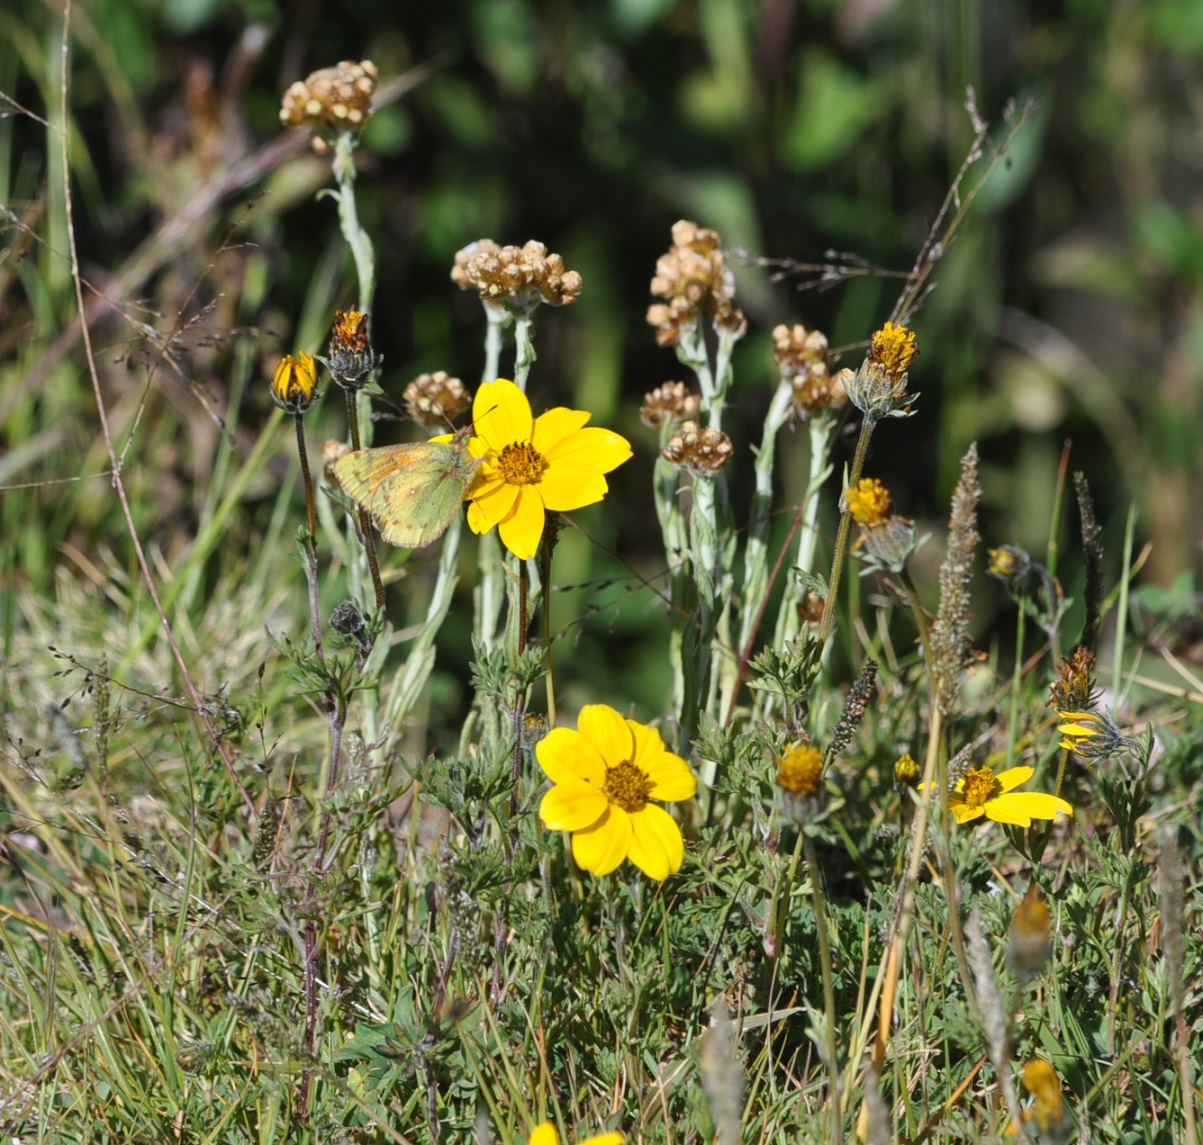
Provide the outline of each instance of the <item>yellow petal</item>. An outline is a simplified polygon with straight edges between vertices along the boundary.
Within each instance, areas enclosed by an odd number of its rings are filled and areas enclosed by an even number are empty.
[[[553,447],[541,450],[552,464],[584,464],[599,469],[602,473],[609,472],[631,458],[632,452],[629,442],[619,434],[601,427],[588,427],[566,436]]]
[[[538,485],[539,491],[547,508],[562,512],[568,512],[602,500],[608,491],[608,482],[595,466],[554,463],[544,474]]]
[[[693,797],[697,790],[697,780],[685,759],[665,751],[655,755],[647,755],[639,760],[639,766],[651,779],[650,798],[666,802],[682,801]]]
[[[1050,820],[1055,819],[1058,812],[1073,816],[1073,808],[1068,802],[1050,794],[1035,792],[1018,792],[1001,796],[988,802],[986,811],[993,819],[992,809],[1003,803],[1007,809],[1006,813],[1025,816],[1030,819],[1034,818]],[[1007,819],[1002,821],[1010,822],[1018,820]]]
[[[484,534],[507,517],[512,511],[518,499],[520,488],[501,481],[495,482],[490,481],[478,489],[474,488],[471,493],[468,515],[469,527],[477,534]]]
[[[624,1139],[624,1134],[617,1132],[605,1133],[581,1141],[578,1145],[621,1145]]]
[[[670,815],[657,805],[645,804],[643,808],[631,815],[632,833],[628,854],[631,861],[651,878],[661,881],[669,875],[679,870],[682,864],[684,851],[683,839],[679,828]]]
[[[1097,736],[1101,734],[1099,728],[1094,725],[1086,725],[1075,723],[1066,723],[1068,724],[1059,725],[1056,730],[1064,735],[1082,738],[1087,738]]]
[[[985,809],[981,806],[975,807],[971,807],[967,804],[963,803],[959,804],[952,804],[950,801],[950,809],[959,825],[972,821],[980,817],[984,814]]]
[[[547,411],[535,419],[530,441],[536,450],[546,458],[550,459],[555,450],[568,438],[575,435],[591,418],[590,412],[569,409],[565,407],[557,407]]]
[[[607,798],[597,787],[577,781],[558,784],[544,794],[539,811],[540,819],[549,830],[562,831],[580,831],[594,826],[605,813],[609,805]]]
[[[606,765],[603,757],[593,742],[579,731],[565,728],[556,728],[535,744],[535,752],[538,763],[553,783],[582,782],[591,784],[598,788],[604,783]]]
[[[530,1135],[528,1145],[559,1145],[558,1135],[553,1125],[549,1122],[543,1122]]]
[[[572,836],[572,847],[575,860],[581,868],[597,876],[603,876],[615,870],[627,856],[630,848],[632,832],[630,816],[620,808],[611,805],[598,823],[590,828],[574,832]]]
[[[582,707],[578,717],[578,730],[597,749],[606,766],[614,766],[625,761],[633,761],[636,753],[631,721],[625,720],[615,709],[603,704],[595,704]]]
[[[987,802],[984,808],[984,812],[988,818],[996,822],[1027,828],[1031,825],[1031,816],[1027,812],[1022,804],[1013,802],[1019,796],[1003,794]]]
[[[1097,722],[1099,718],[1095,713],[1085,712],[1060,711],[1058,714],[1060,718],[1070,721],[1086,721],[1089,723],[1093,723]]]
[[[1009,792],[1015,787],[1027,781],[1034,773],[1034,769],[1030,766],[1018,766],[994,775],[996,782],[1000,785],[1002,792]]]
[[[533,421],[529,402],[525,394],[510,380],[500,378],[493,382],[482,384],[477,390],[473,404],[473,420],[475,433],[484,438],[492,450],[498,453],[511,443],[531,441]]]
[[[519,487],[516,501],[509,515],[500,522],[499,535],[506,548],[520,559],[530,559],[537,552],[545,521],[545,516],[542,498],[530,487]]]

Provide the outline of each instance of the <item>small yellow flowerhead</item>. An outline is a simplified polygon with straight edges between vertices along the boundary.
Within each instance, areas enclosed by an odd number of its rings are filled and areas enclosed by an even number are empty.
[[[988,549],[988,563],[986,571],[988,575],[1000,580],[1009,585],[1018,583],[1026,578],[1032,567],[1031,557],[1022,548],[1012,545],[1004,545],[998,548]]]
[[[351,310],[337,310],[328,348],[327,364],[336,383],[347,390],[359,390],[367,382],[371,373],[380,363],[380,359],[372,349],[369,336],[369,314]]]
[[[1052,953],[1052,917],[1046,900],[1038,883],[1033,878],[1024,897],[1013,913],[1010,926],[1008,953],[1008,964],[1014,974],[1022,980],[1035,976],[1042,970]]]
[[[920,766],[909,753],[905,753],[895,761],[893,770],[895,787],[900,790],[908,788],[916,788],[921,774]]]
[[[865,564],[870,568],[875,566],[899,573],[916,550],[917,542],[913,524],[906,518],[893,513],[890,495],[881,482],[874,478],[864,478],[859,481],[856,488],[844,491],[844,502],[853,518],[861,528],[860,546],[864,551]]]
[[[823,806],[825,793],[823,788],[824,756],[818,749],[808,744],[799,744],[793,746],[777,760],[778,774],[777,780],[780,791],[783,812],[799,825],[812,823],[818,818]]]
[[[272,385],[272,396],[278,406],[291,414],[300,415],[305,413],[317,397],[317,375],[315,359],[301,350],[298,358],[287,354],[278,365]]]
[[[918,352],[917,340],[912,330],[888,321],[872,338],[866,358],[857,373],[847,383],[848,396],[852,402],[865,416],[873,421],[890,416],[907,416],[910,412],[910,403],[914,395],[907,395],[908,368],[913,358]]]
[[[1052,1065],[1040,1059],[1032,1059],[1025,1064],[1022,1075],[1023,1085],[1033,1098],[1032,1106],[1024,1112],[1024,1120],[1028,1127],[1037,1131],[1039,1140],[1047,1145],[1063,1145],[1071,1139],[1074,1131],[1073,1121],[1064,1098],[1060,1080]]]
[[[876,478],[862,478],[854,489],[846,490],[843,498],[855,522],[861,526],[878,525],[885,521],[892,513],[892,503],[888,490]]]

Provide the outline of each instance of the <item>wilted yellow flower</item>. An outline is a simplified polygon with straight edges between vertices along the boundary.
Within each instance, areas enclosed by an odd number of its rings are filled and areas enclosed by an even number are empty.
[[[921,773],[920,766],[909,753],[905,753],[895,761],[893,770],[895,786],[899,788],[912,788],[917,786]]]
[[[272,385],[272,396],[277,405],[291,414],[302,414],[310,407],[317,396],[317,375],[315,359],[301,350],[298,358],[287,354],[278,365]]]
[[[380,360],[371,347],[369,335],[369,315],[355,310],[338,310],[331,334],[327,356],[327,365],[335,382],[346,389],[355,390],[363,387],[371,373],[379,364]]]
[[[535,745],[536,759],[555,786],[543,796],[539,816],[549,829],[571,831],[573,855],[580,867],[600,877],[613,871],[627,858],[652,879],[663,880],[680,869],[685,851],[681,831],[668,812],[648,800],[679,801],[693,797],[698,783],[685,760],[668,751],[658,730],[623,717],[613,709],[601,704],[584,706],[579,715],[577,731],[556,727]]]

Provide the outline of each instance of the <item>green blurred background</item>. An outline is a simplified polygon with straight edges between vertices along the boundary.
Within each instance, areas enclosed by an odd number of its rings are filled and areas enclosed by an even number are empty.
[[[840,250],[891,272],[906,272],[972,139],[965,88],[1001,136],[1008,100],[1038,102],[944,257],[915,326],[923,349],[911,374],[919,415],[878,430],[866,471],[889,484],[899,509],[929,527],[943,519],[961,453],[975,439],[983,454],[985,544],[1015,543],[1044,555],[1064,442],[1092,485],[1114,576],[1128,503],[1139,505],[1139,539],[1152,545],[1142,579],[1172,589],[1185,614],[1197,610],[1191,580],[1203,535],[1198,431],[1203,392],[1203,5],[1194,0],[1044,3],[859,0],[613,0],[591,3],[455,0],[440,4],[83,0],[71,12],[71,160],[79,257],[93,291],[93,338],[118,442],[134,431],[128,466],[140,525],[171,568],[212,514],[213,487],[246,460],[271,409],[267,383],[281,352],[322,350],[334,306],[354,304],[354,276],[328,199],[329,166],[278,126],[279,95],[290,82],[341,59],[373,59],[385,91],[403,76],[405,91],[374,115],[360,149],[360,214],[380,254],[374,332],[391,396],[420,371],[445,369],[475,383],[482,367],[481,307],[448,279],[455,251],[481,236],[516,245],[537,237],[585,277],[577,305],[539,315],[533,404],[579,406],[636,442],[637,459],[612,476],[613,497],[578,518],[618,565],[570,548],[557,572],[564,582],[663,569],[658,533],[648,527],[654,435],[637,420],[642,394],[683,371],[644,322],[650,276],[678,217],[719,229],[727,248],[814,264]],[[45,590],[64,559],[78,571],[111,547],[114,567],[133,570],[108,480],[61,481],[107,467],[76,331],[62,203],[59,5],[17,0],[0,11],[0,91],[50,126],[10,105],[0,124],[0,192],[6,248],[0,255],[0,519],[4,582]],[[898,297],[898,277],[868,274],[826,291],[800,288],[812,275],[772,282],[764,268],[738,267],[738,300],[748,316],[729,426],[741,460],[732,478],[739,506],[774,378],[767,333],[779,321],[823,328],[850,366]],[[250,476],[207,567],[212,584],[270,528],[283,487],[301,520],[291,434],[285,426],[268,461]],[[636,677],[646,621],[648,602],[612,614],[583,699],[597,699],[600,673]],[[314,445],[343,433],[341,403],[327,399],[306,425]],[[804,476],[804,433],[786,442],[786,504]],[[986,627],[1005,598],[992,588],[978,621]],[[382,425],[378,442],[405,434]],[[1073,556],[1061,568],[1072,591]]]

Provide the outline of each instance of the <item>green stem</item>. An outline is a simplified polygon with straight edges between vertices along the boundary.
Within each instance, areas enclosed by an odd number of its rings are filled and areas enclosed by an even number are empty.
[[[515,318],[515,338],[516,350],[513,382],[525,393],[527,378],[536,357],[533,341],[533,322],[531,316],[526,315]]]
[[[839,586],[848,544],[848,537],[852,520],[850,511],[846,507],[842,510],[829,581],[827,597],[817,639],[820,648],[825,645],[833,626]],[[874,418],[867,416],[863,420],[853,461],[852,469],[848,479],[848,488],[854,488],[860,479],[869,441],[876,423]]]
[[[833,1120],[833,1143],[842,1140],[842,1121],[839,1098],[840,1074],[837,1055],[836,1020],[833,968],[824,895],[821,887],[820,870],[813,840],[805,829],[801,828],[804,852],[809,869],[813,904],[819,948],[820,964],[823,983],[827,1033],[828,1068],[830,1073],[830,1091],[829,1102]]]
[[[374,587],[376,607],[378,611],[383,610],[385,601],[384,592],[377,556],[374,536],[369,514],[364,506],[358,505],[358,517],[361,536]],[[358,392],[348,389],[344,390],[346,398],[348,425],[352,451],[357,452],[361,449],[357,405]]]
[[[1006,754],[1006,768],[1013,766],[1015,743],[1018,735],[1020,690],[1022,682],[1023,660],[1023,650],[1025,633],[1026,613],[1022,606],[1018,611],[1017,623],[1015,657],[1011,690],[1011,697]]]
[[[369,237],[359,223],[355,196],[354,137],[350,132],[340,132],[336,138],[332,166],[338,187],[337,196],[341,230],[352,252],[357,274],[359,289],[359,310],[370,314],[375,288],[375,263],[373,246]]]

